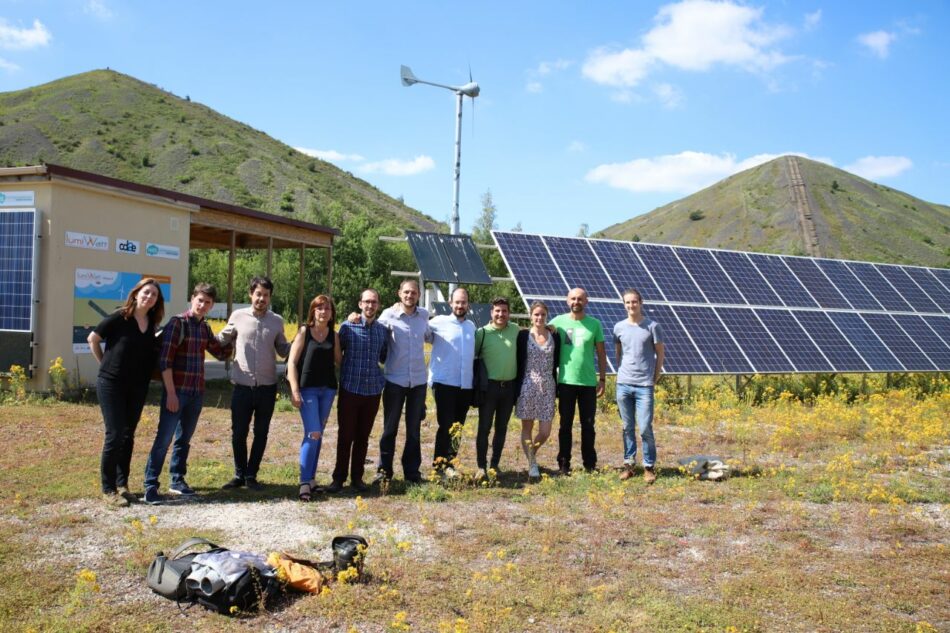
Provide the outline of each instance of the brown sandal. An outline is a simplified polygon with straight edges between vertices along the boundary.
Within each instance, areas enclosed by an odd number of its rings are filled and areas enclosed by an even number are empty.
[[[300,484],[299,496],[299,500],[303,502],[311,502],[311,497],[312,491],[310,482]]]

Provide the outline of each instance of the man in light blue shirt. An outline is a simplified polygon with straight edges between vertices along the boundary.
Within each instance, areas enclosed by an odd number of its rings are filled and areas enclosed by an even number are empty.
[[[430,320],[426,340],[432,344],[429,367],[429,381],[434,393],[438,426],[436,434],[433,461],[433,467],[450,478],[456,475],[453,461],[457,454],[457,443],[453,443],[451,429],[455,423],[464,424],[472,399],[472,377],[474,354],[475,323],[466,319],[469,306],[469,295],[465,288],[457,288],[452,294],[450,304],[453,314],[436,316]]]
[[[386,382],[383,392],[384,425],[380,443],[380,453],[376,483],[393,477],[393,461],[400,417],[404,407],[406,420],[406,438],[401,460],[406,483],[423,483],[420,471],[421,461],[420,430],[425,405],[427,378],[424,349],[425,336],[428,329],[428,312],[417,306],[420,294],[418,282],[412,279],[401,282],[398,293],[399,305],[384,310],[377,321],[389,330],[388,349],[384,370]]]

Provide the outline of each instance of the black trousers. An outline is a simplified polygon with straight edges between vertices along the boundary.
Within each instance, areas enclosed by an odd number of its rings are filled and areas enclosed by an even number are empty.
[[[380,443],[379,471],[383,472],[390,479],[393,475],[393,464],[396,440],[400,419],[405,406],[406,434],[404,449],[402,455],[402,464],[404,475],[407,480],[416,480],[420,478],[421,455],[420,428],[425,406],[426,391],[427,385],[423,384],[412,387],[403,387],[391,382],[387,381],[383,393],[384,425]]]
[[[433,460],[433,467],[439,467],[438,458],[443,458],[445,462],[441,466],[447,466],[450,461],[456,457],[457,453],[453,446],[450,431],[453,424],[457,422],[464,425],[472,399],[472,390],[443,384],[435,382],[432,386],[435,401],[438,427],[436,433]]]
[[[148,383],[132,385],[99,376],[97,380],[97,395],[103,416],[105,431],[100,468],[102,492],[115,492],[118,487],[127,487],[130,467],[134,444],[134,436],[146,399],[148,388]]]
[[[596,387],[562,384],[558,384],[558,391],[559,404],[558,408],[560,421],[558,463],[561,468],[569,469],[571,463],[573,422],[576,410],[579,409],[581,429],[581,449],[583,462],[585,469],[595,469],[597,464],[597,456],[595,448],[595,439]]]
[[[515,403],[515,394],[514,381],[499,381],[489,380],[488,387],[484,394],[483,402],[479,409],[479,420],[476,441],[476,451],[477,467],[485,469],[487,465],[488,438],[494,423],[494,435],[492,439],[492,448],[491,467],[497,469],[505,443],[508,425]]]
[[[253,387],[240,385],[234,385],[231,404],[232,434],[232,448],[234,457],[235,477],[243,479],[256,479],[267,443],[270,424],[275,406],[277,389],[277,385],[269,385]],[[248,455],[247,444],[252,418],[254,436],[249,457]]]

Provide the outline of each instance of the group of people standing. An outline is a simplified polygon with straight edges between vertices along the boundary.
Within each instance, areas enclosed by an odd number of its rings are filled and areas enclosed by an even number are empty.
[[[477,401],[476,480],[497,473],[512,412],[522,420],[521,440],[531,478],[541,476],[536,454],[550,436],[556,401],[560,419],[558,469],[563,474],[570,473],[574,417],[579,415],[581,430],[581,453],[585,469],[596,469],[595,430],[596,399],[604,394],[606,358],[601,322],[586,314],[587,292],[577,287],[567,295],[568,312],[548,322],[548,307],[539,300],[530,307],[530,328],[522,329],[510,321],[510,304],[504,296],[492,300],[491,322],[479,329],[468,319],[469,297],[464,287],[455,290],[450,299],[451,314],[432,317],[419,305],[420,289],[416,280],[405,280],[399,285],[397,304],[382,311],[379,292],[368,288],[360,294],[359,309],[337,326],[334,304],[326,294],[312,299],[305,322],[290,342],[285,336],[283,320],[269,309],[273,285],[266,277],[254,277],[249,284],[250,307],[235,310],[224,329],[215,336],[204,318],[217,299],[213,285],[201,283],[194,288],[189,309],[160,328],[165,302],[158,281],[145,277],[132,289],[123,307],[100,323],[87,339],[100,365],[97,390],[106,430],[101,462],[102,491],[108,503],[123,506],[137,499],[127,488],[135,430],[143,409],[152,369],[157,366],[163,385],[158,426],[145,469],[145,503],[160,504],[159,477],[171,445],[169,494],[195,495],[185,480],[190,443],[203,405],[205,352],[223,360],[233,356],[231,412],[234,477],[222,487],[262,489],[258,476],[277,396],[277,357],[286,357],[292,404],[299,409],[303,427],[299,461],[299,499],[308,502],[318,490],[315,479],[324,434],[334,399],[338,398],[336,463],[326,493],[340,492],[348,479],[356,492],[368,491],[364,466],[375,418],[382,402],[384,422],[374,483],[392,479],[400,420],[405,419],[405,444],[400,458],[406,483],[422,483],[421,429],[428,386],[434,391],[437,425],[432,466],[445,478],[456,477],[458,441],[470,407]],[[663,346],[660,325],[642,313],[640,293],[632,289],[623,294],[628,317],[614,326],[618,367],[617,401],[624,424],[624,480],[634,474],[637,429],[643,441],[645,481],[653,483],[656,452],[652,431],[653,389],[663,366]],[[488,381],[475,386],[476,364],[482,364]],[[431,343],[429,364],[425,358],[425,343]],[[246,442],[253,428],[250,453]]]

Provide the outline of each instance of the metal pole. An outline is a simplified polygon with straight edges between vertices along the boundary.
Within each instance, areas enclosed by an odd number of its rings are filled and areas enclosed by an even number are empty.
[[[460,233],[459,220],[459,201],[460,179],[461,143],[462,119],[463,96],[462,92],[456,92],[457,101],[456,116],[455,157],[454,179],[453,190],[453,207],[451,219],[451,227],[450,231],[452,235],[456,235]],[[456,288],[456,284],[450,282],[449,287],[449,301]]]
[[[461,149],[462,114],[463,96],[461,92],[456,92],[457,99],[456,122],[455,151],[454,187],[453,208],[451,219],[451,234],[455,235],[459,234],[459,193]]]

